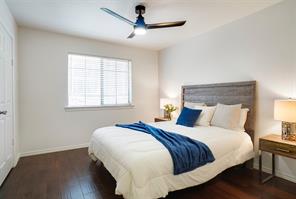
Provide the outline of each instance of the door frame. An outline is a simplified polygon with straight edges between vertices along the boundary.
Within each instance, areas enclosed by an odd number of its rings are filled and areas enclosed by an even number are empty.
[[[10,38],[12,42],[11,43],[11,51],[12,58],[11,62],[12,72],[12,113],[12,139],[13,137],[12,144],[12,149],[13,167],[15,167],[16,166],[19,159],[19,155],[17,154],[16,135],[16,121],[15,123],[16,117],[16,103],[15,99],[16,91],[16,79],[15,60],[16,60],[14,52],[15,48],[15,39],[13,35],[9,30],[5,24],[1,21],[0,20],[0,25],[6,32]]]

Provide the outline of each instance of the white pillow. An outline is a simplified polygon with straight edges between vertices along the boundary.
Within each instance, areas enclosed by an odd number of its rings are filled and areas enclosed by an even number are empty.
[[[216,107],[214,106],[194,106],[194,109],[202,110],[202,111],[198,119],[195,124],[195,125],[202,126],[210,126],[210,121],[211,121],[214,114],[215,110]]]
[[[228,129],[234,130],[239,126],[241,110],[241,104],[231,105],[226,105],[218,103],[215,110],[211,123],[211,125],[220,127]]]
[[[185,107],[189,108],[194,109],[195,106],[206,106],[206,104],[205,103],[201,103],[187,102],[185,100],[184,104],[184,108]]]
[[[244,132],[245,130],[244,126],[246,122],[247,118],[247,116],[249,109],[247,108],[242,108],[241,110],[239,123],[237,128],[235,129],[238,131]]]

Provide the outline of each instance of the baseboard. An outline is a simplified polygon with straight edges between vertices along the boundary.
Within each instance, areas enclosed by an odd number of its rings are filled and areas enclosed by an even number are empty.
[[[72,145],[57,147],[50,148],[39,150],[29,151],[20,153],[20,157],[23,157],[35,155],[43,154],[55,152],[62,151],[75,149],[88,147],[89,145],[89,143],[82,143],[84,144]]]
[[[277,177],[279,177],[295,183],[296,183],[296,176],[292,175],[288,173],[283,172],[277,169],[275,171]],[[264,166],[262,166],[262,170],[267,173],[271,173],[272,172],[271,168]],[[259,164],[257,163],[254,164],[254,169],[260,170],[259,169]]]
[[[15,156],[14,160],[14,164],[13,167],[17,167],[16,166],[20,158],[20,153],[17,153]]]

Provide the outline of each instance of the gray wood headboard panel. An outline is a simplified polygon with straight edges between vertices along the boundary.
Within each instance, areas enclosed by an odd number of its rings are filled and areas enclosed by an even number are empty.
[[[229,104],[242,104],[242,108],[247,108],[249,109],[247,121],[245,125],[245,128],[247,132],[251,137],[254,142],[255,112],[255,97],[256,81],[249,81],[247,82],[242,82],[222,83],[214,84],[194,85],[182,86],[182,93],[181,97],[182,101],[181,107],[183,107],[185,101],[190,102],[201,102],[206,103],[209,107],[218,104],[216,103]]]

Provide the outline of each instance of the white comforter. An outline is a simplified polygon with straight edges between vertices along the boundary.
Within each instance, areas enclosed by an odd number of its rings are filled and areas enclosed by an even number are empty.
[[[150,135],[128,129],[116,127],[107,127],[97,129],[93,134],[90,142],[89,153],[94,160],[98,159],[103,162],[105,167],[111,174],[117,182],[115,193],[121,195],[129,199],[148,199],[164,197],[171,191],[182,189],[203,183],[211,179],[224,170],[230,167],[244,162],[254,156],[252,143],[249,135],[243,132],[238,132],[216,127],[198,127],[192,128],[176,125],[172,122],[150,123],[154,126],[172,132],[178,133],[203,142],[210,148],[216,160],[213,162],[198,168],[192,171],[178,175],[173,175],[173,163],[170,155],[168,151],[163,145]]]

